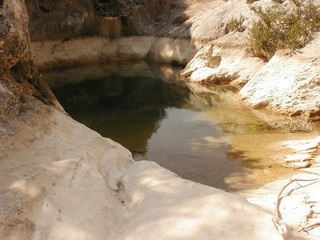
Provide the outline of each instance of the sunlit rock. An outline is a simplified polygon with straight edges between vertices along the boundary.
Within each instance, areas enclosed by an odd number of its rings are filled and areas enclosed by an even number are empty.
[[[303,152],[316,151],[316,150],[319,145],[319,143],[317,139],[314,139],[310,140],[293,140],[284,142],[283,145],[288,147],[296,152]]]
[[[240,92],[245,100],[252,105],[256,105],[268,101],[266,108],[274,111],[291,115],[298,115],[305,112],[312,117],[318,117],[320,110],[319,93],[320,89],[319,80],[320,69],[319,64],[319,57],[316,53],[315,49],[318,49],[320,45],[320,35],[317,35],[315,39],[309,43],[306,47],[295,53],[279,52],[248,82]]]

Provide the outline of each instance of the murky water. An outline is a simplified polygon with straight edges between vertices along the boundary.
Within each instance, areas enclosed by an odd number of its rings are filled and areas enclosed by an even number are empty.
[[[173,171],[182,177],[198,182],[230,191],[256,187],[278,177],[286,174],[290,171],[277,164],[278,156],[273,153],[278,150],[274,144],[288,139],[305,137],[309,134],[296,135],[288,133],[287,129],[278,129],[279,120],[261,112],[254,111],[241,104],[235,89],[219,87],[207,87],[187,84],[176,77],[179,69],[164,67],[151,68],[145,62],[119,65],[111,64],[92,65],[69,69],[52,71],[44,74],[57,98],[68,113],[76,120],[99,132],[103,136],[111,138],[128,148],[133,154],[134,159],[139,160],[145,159],[155,161],[164,167]]]

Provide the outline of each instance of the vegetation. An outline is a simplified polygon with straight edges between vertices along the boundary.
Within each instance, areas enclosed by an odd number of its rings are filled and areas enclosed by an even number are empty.
[[[247,3],[250,4],[254,3],[255,2],[260,0],[247,0]]]
[[[256,22],[255,22],[250,30],[250,50],[256,55],[261,55],[270,59],[278,49],[288,49],[295,50],[304,47],[308,41],[310,41],[312,34],[320,29],[320,11],[318,6],[314,4],[312,0],[307,1],[297,0],[292,0],[293,4],[293,8],[290,9],[281,7],[281,5],[263,10],[261,7],[254,7],[250,8],[261,18]]]
[[[284,128],[293,133],[296,132],[310,132],[313,130],[312,123],[307,112],[305,112],[300,115],[296,117],[292,117],[287,121],[288,122],[284,121]]]
[[[242,24],[244,23],[245,19],[246,18],[242,15],[241,14],[239,18],[233,18],[226,24],[225,31],[226,34],[233,31],[237,30],[238,31],[242,31]]]

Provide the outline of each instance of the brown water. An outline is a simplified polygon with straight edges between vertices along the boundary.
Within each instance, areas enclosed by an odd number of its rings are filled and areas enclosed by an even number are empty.
[[[185,178],[198,182],[230,191],[253,188],[289,173],[288,169],[282,167],[277,163],[286,151],[281,145],[282,141],[295,139],[312,137],[315,133],[289,133],[290,125],[286,126],[285,120],[267,113],[254,111],[240,103],[236,89],[224,87],[207,87],[187,84],[176,77],[179,69],[168,67],[150,67],[144,63],[134,63],[130,64],[112,65],[108,64],[83,66],[77,68],[51,71],[44,74],[55,94],[67,112],[76,120],[99,132],[103,136],[111,138],[128,148],[133,154],[135,161],[144,159],[153,161]]]

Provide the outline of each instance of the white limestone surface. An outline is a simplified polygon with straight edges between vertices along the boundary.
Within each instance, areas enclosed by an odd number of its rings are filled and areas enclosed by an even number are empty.
[[[25,113],[16,124],[11,123],[11,133],[2,134],[0,170],[0,239],[53,239],[83,240],[112,239],[122,240],[161,239],[171,240],[182,239],[234,239],[238,240],[243,239],[275,240],[284,238],[276,227],[274,216],[247,202],[244,198],[213,188],[182,179],[153,162],[134,162],[129,151],[111,140],[105,138],[61,113],[40,104],[33,104],[38,113]]]

